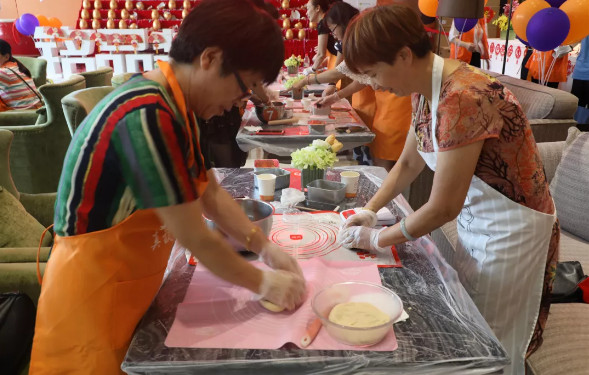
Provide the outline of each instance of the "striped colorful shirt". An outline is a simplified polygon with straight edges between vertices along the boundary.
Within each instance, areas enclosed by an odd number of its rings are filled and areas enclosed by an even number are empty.
[[[77,235],[109,228],[119,223],[138,209],[170,206],[197,199],[206,186],[206,163],[200,152],[196,119],[193,113],[189,116],[192,137],[191,139],[183,117],[177,108],[173,99],[161,84],[137,75],[103,99],[91,112],[76,131],[67,152],[59,185],[55,210],[54,232],[61,236]],[[193,145],[194,154],[191,154],[190,141]]]
[[[33,109],[40,108],[43,104],[35,92],[36,88],[32,79],[19,71],[16,62],[6,62],[0,69],[0,111],[11,110]]]

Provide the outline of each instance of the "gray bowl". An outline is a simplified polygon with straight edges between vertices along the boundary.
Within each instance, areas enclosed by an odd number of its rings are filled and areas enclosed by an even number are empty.
[[[308,200],[312,201],[328,203],[337,204],[344,200],[345,196],[346,185],[342,183],[333,181],[329,181],[324,179],[319,179],[311,182],[307,184],[308,194]]]
[[[274,210],[273,206],[265,202],[258,200],[246,198],[239,198],[234,200],[236,201],[247,215],[251,222],[260,227],[265,235],[268,237],[272,227]],[[246,249],[243,246],[224,233],[222,231],[215,223],[215,222],[203,216],[204,219],[208,227],[212,230],[219,230],[228,240],[236,250],[241,251]]]
[[[290,187],[290,171],[280,168],[254,168],[254,175],[267,174],[272,174],[277,176],[275,184],[275,190],[279,190]],[[254,176],[254,185],[255,189],[258,189],[257,179]]]

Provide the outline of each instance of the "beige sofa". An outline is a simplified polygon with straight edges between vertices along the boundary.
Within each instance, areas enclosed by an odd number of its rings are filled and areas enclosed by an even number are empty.
[[[491,72],[485,72],[495,77],[514,93],[521,105],[531,125],[536,142],[544,142],[565,141],[568,128],[577,124],[573,117],[577,108],[578,100],[574,95],[564,91],[543,86],[527,81]],[[417,210],[428,200],[433,180],[433,173],[427,167],[404,194],[413,209]]]
[[[589,317],[589,304],[577,303],[552,304],[550,313],[543,337],[544,341],[542,345],[526,362],[532,375],[573,375],[589,374]],[[589,274],[589,242],[582,239],[562,229],[561,233],[559,261],[566,261],[575,260],[580,261],[585,272]],[[547,142],[538,144],[548,180],[552,181],[564,150],[578,133],[578,129],[571,129],[567,142]],[[458,242],[455,219],[432,233],[432,237],[445,258],[451,261],[457,241]],[[558,193],[552,185],[553,195],[558,207],[559,198]],[[589,196],[589,185],[585,185],[586,191],[580,193],[586,197]],[[584,148],[589,151],[589,141]],[[584,213],[589,216],[589,211]],[[586,216],[585,222],[589,220]]]

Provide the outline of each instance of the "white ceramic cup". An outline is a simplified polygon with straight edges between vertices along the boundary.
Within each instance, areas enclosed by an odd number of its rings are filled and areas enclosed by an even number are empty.
[[[357,194],[358,186],[360,174],[354,171],[344,171],[340,173],[341,178],[341,182],[346,185],[346,195],[345,193],[346,198],[354,198]]]
[[[257,180],[257,184],[259,191],[260,199],[267,201],[274,201],[275,185],[277,176],[273,174],[260,174],[255,176]]]

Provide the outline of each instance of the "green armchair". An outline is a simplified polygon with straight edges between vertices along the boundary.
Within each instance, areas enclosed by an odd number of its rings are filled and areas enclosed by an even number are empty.
[[[35,194],[20,193],[15,187],[11,177],[9,162],[9,153],[13,135],[9,130],[0,130],[0,288],[0,293],[12,291],[21,291],[29,295],[36,305],[40,292],[40,286],[37,280],[36,265],[36,259],[40,235],[44,229],[53,223],[54,207],[57,193]],[[52,241],[51,234],[49,233],[45,236],[40,256],[40,270],[44,271]]]
[[[31,72],[31,75],[36,87],[38,88],[43,85],[47,83],[46,75],[47,65],[47,61],[41,58],[30,57],[22,56],[13,56],[18,60]]]
[[[32,125],[36,123],[39,116],[38,110],[13,110],[0,113],[0,125],[4,126],[15,125]],[[20,61],[30,70],[36,88],[38,88],[46,83],[46,73],[47,61],[43,59],[21,56],[14,56]]]
[[[89,71],[81,73],[77,73],[84,77],[86,81],[86,88],[105,86],[111,86],[111,80],[113,76],[113,69],[110,67],[105,67],[94,71]]]
[[[56,84],[48,84],[41,86],[39,90],[45,102],[46,114],[40,116],[35,125],[5,126],[0,126],[0,129],[8,129],[15,135],[11,150],[10,159],[10,166],[12,170],[12,177],[19,191],[29,193],[35,193],[56,192],[66,152],[71,139],[60,100],[69,93],[85,88],[85,79],[78,75],[72,75],[69,80]]]
[[[94,87],[88,88],[71,93],[65,96],[62,100],[62,105],[64,113],[70,133],[72,136],[77,128],[90,111],[94,108],[95,105],[107,95],[115,89],[111,86],[105,86],[103,87]]]

